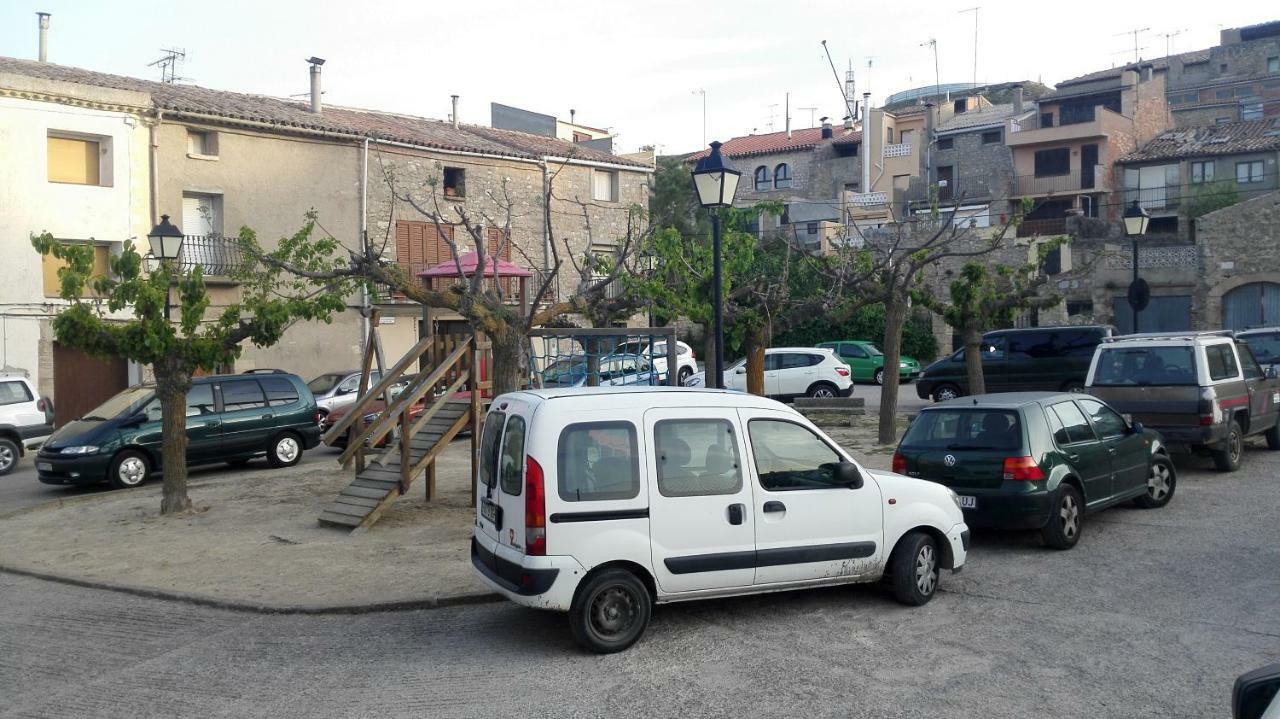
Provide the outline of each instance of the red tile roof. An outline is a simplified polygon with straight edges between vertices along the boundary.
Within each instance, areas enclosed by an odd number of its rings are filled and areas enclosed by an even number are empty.
[[[1155,160],[1227,155],[1254,152],[1272,152],[1280,150],[1280,117],[1265,120],[1238,122],[1182,128],[1168,131],[1152,140],[1141,148],[1120,158],[1118,163],[1131,163]]]
[[[286,132],[321,131],[401,142],[426,148],[472,152],[530,159],[555,156],[648,169],[648,165],[556,138],[465,124],[455,129],[451,123],[408,115],[326,105],[321,114],[311,113],[308,102],[244,93],[215,90],[192,85],[168,84],[47,63],[0,56],[0,73],[147,93],[155,107],[174,113],[190,113],[272,125]]]
[[[825,142],[836,144],[846,144],[861,142],[861,132],[855,131],[847,134],[842,127],[833,130],[834,138],[825,141],[821,136],[821,128],[807,128],[792,131],[790,139],[785,131],[765,134],[732,138],[721,145],[721,154],[727,157],[740,157],[806,150],[811,149]],[[694,162],[709,154],[709,149],[687,156],[685,161]]]

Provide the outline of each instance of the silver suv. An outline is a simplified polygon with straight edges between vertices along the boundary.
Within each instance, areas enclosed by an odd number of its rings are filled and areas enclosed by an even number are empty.
[[[53,405],[47,398],[38,397],[34,387],[27,378],[19,375],[0,374],[0,476],[11,473],[27,449],[37,448],[53,431]]]

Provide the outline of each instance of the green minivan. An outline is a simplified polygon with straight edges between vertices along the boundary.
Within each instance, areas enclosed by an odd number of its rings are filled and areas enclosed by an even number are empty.
[[[852,378],[856,382],[872,382],[883,385],[884,377],[884,356],[880,349],[872,342],[856,340],[821,342],[816,347],[833,349],[839,358],[849,366]],[[901,356],[899,363],[899,375],[902,382],[910,382],[920,375],[921,367],[918,361],[910,357]]]
[[[319,419],[315,400],[303,381],[294,374],[274,374],[195,377],[187,396],[187,465],[222,463],[241,465],[264,454],[272,467],[295,466],[305,451],[320,444]],[[59,485],[87,485],[107,482],[117,489],[139,486],[161,469],[161,407],[153,383],[127,388],[84,416],[59,428],[41,448],[36,459],[37,476],[41,483]]]

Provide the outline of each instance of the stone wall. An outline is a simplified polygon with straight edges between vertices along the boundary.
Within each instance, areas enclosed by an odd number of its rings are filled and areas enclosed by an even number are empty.
[[[1198,328],[1218,328],[1222,326],[1222,300],[1226,294],[1244,285],[1256,282],[1280,283],[1280,199],[1280,192],[1272,192],[1205,215],[1197,221],[1197,242],[1202,249],[1203,265],[1200,286],[1193,309],[1193,317]]]
[[[1012,186],[1014,173],[1012,151],[1004,142],[983,144],[982,139],[983,129],[944,136],[953,140],[953,150],[940,150],[935,146],[932,154],[933,176],[937,178],[937,167],[953,166],[953,198],[963,203],[978,202],[992,202],[992,212],[1007,212],[1007,205],[1003,203],[1008,199]]]

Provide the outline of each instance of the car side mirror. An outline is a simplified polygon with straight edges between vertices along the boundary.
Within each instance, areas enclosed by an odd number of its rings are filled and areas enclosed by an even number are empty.
[[[836,466],[836,475],[837,483],[850,489],[859,489],[863,487],[864,481],[862,476],[856,464],[849,462],[841,461]]]
[[[1270,366],[1266,369],[1265,374],[1268,379],[1275,379],[1280,377],[1280,371],[1274,366]]]
[[[144,414],[136,414],[124,420],[121,424],[121,428],[135,428],[139,427],[148,421],[148,417]]]
[[[735,374],[744,374],[747,372],[746,371],[745,367],[740,367],[735,370]]]
[[[335,395],[339,395],[338,396],[350,394],[354,392],[354,389],[350,388],[338,387],[335,391]]]
[[[1280,699],[1276,698],[1280,690],[1280,664],[1274,664],[1243,674],[1236,679],[1233,689],[1232,705],[1233,719],[1259,719],[1270,714],[1269,709],[1280,707]]]
[[[1134,421],[1130,425],[1130,432],[1135,435],[1144,433],[1144,427],[1142,423]]]

